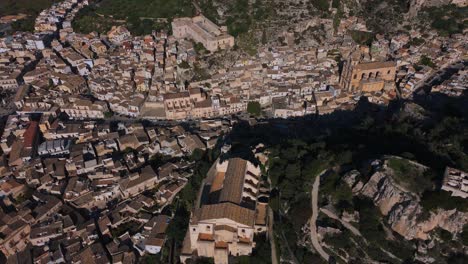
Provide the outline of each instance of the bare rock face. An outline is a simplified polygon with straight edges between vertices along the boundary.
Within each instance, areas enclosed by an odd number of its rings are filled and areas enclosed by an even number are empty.
[[[468,223],[468,213],[459,212],[455,210],[448,211],[440,209],[435,212],[431,212],[428,220],[418,220],[418,216],[420,216],[423,210],[419,203],[419,198],[416,194],[407,191],[394,182],[391,176],[391,172],[387,170],[383,170],[374,173],[366,184],[362,188],[359,193],[372,199],[383,215],[387,217],[387,222],[393,230],[409,240],[416,238],[424,240],[430,239],[430,232],[436,228],[439,227],[453,233],[457,233],[461,232],[464,224]]]

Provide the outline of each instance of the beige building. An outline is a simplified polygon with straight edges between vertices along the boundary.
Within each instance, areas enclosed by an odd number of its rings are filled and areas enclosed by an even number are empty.
[[[183,247],[181,258],[182,263],[194,255],[214,258],[215,264],[227,264],[229,256],[250,255],[255,246],[254,233],[265,231],[266,217],[266,206],[257,206],[258,185],[261,172],[259,167],[256,167],[248,161],[238,158],[233,158],[222,162],[218,162],[210,169],[205,187],[210,190],[207,198],[210,202],[201,206],[193,212]],[[256,226],[259,222],[263,226]]]
[[[445,191],[450,192],[452,196],[456,196],[464,198],[468,198],[468,173],[454,168],[448,167],[447,166],[444,175],[443,183],[441,189]]]
[[[100,118],[104,118],[104,113],[109,111],[106,103],[99,101],[93,102],[89,100],[85,99],[75,98],[70,98],[70,103],[62,107],[62,111],[66,113],[70,118],[75,119],[83,119],[90,118],[95,119]]]
[[[133,197],[145,191],[156,187],[159,182],[159,179],[156,173],[150,166],[147,166],[142,169],[141,173],[135,173],[131,175],[127,178],[123,179],[119,182],[119,188],[121,192],[123,197],[126,198]]]
[[[177,18],[173,20],[172,24],[172,28],[174,37],[178,39],[189,38],[197,42],[202,43],[207,50],[211,51],[215,51],[219,49],[224,49],[229,48],[234,46],[234,37],[228,34],[225,27],[219,27],[208,19],[202,15],[191,18]]]
[[[27,246],[29,242],[31,227],[30,225],[21,219],[17,218],[11,220],[11,222],[4,225],[0,228],[0,231],[4,238],[0,242],[0,249],[4,255],[8,257],[17,253],[24,250]]]
[[[385,62],[372,62],[360,63],[351,59],[345,62],[341,76],[340,84],[343,89],[352,92],[372,92],[381,91],[384,87],[386,82],[394,82],[396,71],[396,63],[391,61]]]

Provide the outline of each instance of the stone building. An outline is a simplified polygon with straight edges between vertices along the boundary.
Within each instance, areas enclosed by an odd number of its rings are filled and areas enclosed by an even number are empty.
[[[445,191],[450,192],[452,196],[456,196],[464,198],[468,198],[468,173],[454,168],[448,167],[447,166],[444,175],[443,183],[441,189]]]
[[[255,246],[254,233],[265,232],[266,216],[266,206],[257,206],[258,187],[261,170],[248,161],[238,158],[233,158],[222,162],[217,162],[209,171],[206,184],[203,188],[208,190],[205,198],[209,201],[193,212],[182,250],[181,261],[184,262],[193,255],[214,258],[215,264],[227,264],[229,256],[250,255]]]
[[[386,82],[394,82],[396,71],[396,63],[391,61],[383,62],[367,62],[363,63],[349,59],[344,65],[340,80],[340,86],[345,90],[351,92],[372,92],[381,91],[384,87]]]
[[[197,42],[202,43],[207,50],[211,51],[215,51],[219,49],[225,49],[234,46],[234,37],[228,34],[225,27],[219,27],[208,19],[202,15],[191,18],[177,18],[173,20],[172,24],[172,28],[174,37],[178,39],[189,38]]]

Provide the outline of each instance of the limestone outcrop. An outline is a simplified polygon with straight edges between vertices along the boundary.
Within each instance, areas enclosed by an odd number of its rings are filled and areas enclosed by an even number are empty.
[[[420,200],[418,195],[404,189],[395,182],[392,177],[392,170],[384,166],[375,172],[365,184],[359,181],[359,177],[356,176],[356,170],[345,175],[343,180],[353,188],[353,193],[362,195],[371,198],[380,211],[386,218],[387,224],[396,232],[409,240],[416,239],[429,240],[431,231],[437,228],[441,228],[454,234],[462,231],[463,227],[468,221],[468,213],[460,212],[456,210],[445,210],[439,209],[433,212],[430,212],[428,217],[422,217],[423,209],[419,202]]]

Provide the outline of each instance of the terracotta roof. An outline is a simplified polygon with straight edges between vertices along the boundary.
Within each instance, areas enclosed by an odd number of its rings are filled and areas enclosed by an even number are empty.
[[[228,243],[223,241],[219,241],[215,243],[215,248],[224,248],[222,249],[228,248]]]
[[[255,224],[258,225],[266,225],[266,219],[267,209],[267,205],[265,204],[258,204],[256,208],[256,217]]]
[[[183,98],[189,98],[190,96],[189,92],[179,92],[177,93],[167,93],[163,95],[164,100],[170,99]]]
[[[33,144],[37,135],[38,126],[38,122],[32,121],[27,129],[23,135],[24,139],[24,146],[25,148],[29,148],[32,147]]]
[[[239,239],[238,237],[239,243],[250,244],[251,244],[252,241],[248,238],[243,237],[239,237]]]
[[[198,240],[207,241],[214,241],[214,238],[212,234],[203,233],[199,233]]]
[[[354,69],[367,70],[375,69],[384,68],[396,67],[396,63],[392,61],[389,61],[385,62],[374,62],[362,63],[355,66],[354,65]]]
[[[165,240],[160,238],[148,238],[147,240],[146,238],[145,245],[152,246],[157,246],[162,247],[162,244],[163,246]]]
[[[230,202],[238,204],[241,202],[244,179],[247,163],[247,161],[239,158],[230,159],[224,179],[223,188],[220,195],[220,202]]]
[[[219,219],[226,218],[238,223],[249,226],[253,226],[255,218],[255,211],[240,206],[235,204],[229,203],[220,203],[222,204],[204,205],[198,210],[198,216],[197,220],[200,221],[214,219]]]
[[[222,189],[223,184],[225,176],[225,173],[223,172],[217,172],[217,173],[212,184],[210,189],[210,193],[212,193]]]

